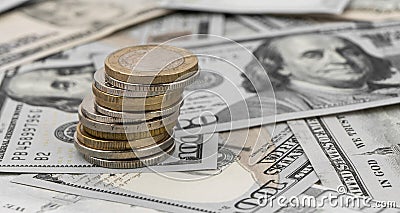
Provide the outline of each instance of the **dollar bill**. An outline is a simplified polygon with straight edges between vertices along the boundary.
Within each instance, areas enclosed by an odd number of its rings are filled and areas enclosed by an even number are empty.
[[[348,6],[345,11],[340,15],[334,17],[336,18],[357,20],[372,21],[394,20],[398,20],[400,17],[400,5],[398,1],[394,0],[377,0],[379,1],[371,0],[351,0]]]
[[[360,196],[367,196],[377,200],[392,200],[399,203],[400,199],[397,195],[400,184],[398,177],[399,175],[399,147],[398,140],[400,133],[398,129],[399,121],[399,113],[398,106],[385,107],[332,116],[305,119],[288,122],[305,151],[316,171],[323,185],[332,188],[344,187],[350,193]]]
[[[177,37],[182,37],[185,42],[189,40],[193,41],[207,39],[207,34],[216,35],[223,35],[224,31],[224,15],[212,13],[191,13],[179,12],[152,20],[138,25],[130,29],[128,29],[120,33],[133,38],[139,38],[139,42],[142,44],[151,43],[161,43],[173,39],[178,40]],[[193,34],[199,34],[192,37],[186,37]]]
[[[307,0],[289,1],[285,0],[277,1],[262,1],[252,0],[248,1],[230,0],[222,0],[218,1],[206,0],[193,0],[189,1],[185,0],[165,0],[160,2],[163,8],[185,10],[206,11],[227,13],[252,14],[302,14],[316,13],[321,14],[339,14],[342,12],[349,2],[348,0],[320,1],[322,0]]]
[[[399,66],[399,40],[395,37],[400,29],[399,23],[379,23],[373,24],[356,23],[325,25],[317,29],[311,26],[302,28],[284,30],[235,40],[240,44],[225,41],[199,42],[186,47],[200,55],[200,67],[203,69],[201,79],[206,79],[207,83],[194,85],[195,90],[188,97],[182,109],[180,128],[185,129],[195,129],[201,126],[204,131],[215,130],[220,131],[300,118],[344,112],[392,104],[399,102],[400,83]],[[204,58],[203,55],[215,56],[218,60]],[[220,62],[224,60],[234,63],[236,68],[231,67],[228,63]],[[201,111],[209,111],[206,115],[198,116]],[[256,59],[249,53],[249,49],[255,55]],[[201,97],[202,102],[198,101],[195,97]]]
[[[19,6],[24,3],[28,2],[30,0],[15,0],[13,1],[1,1],[0,4],[0,13],[2,13]]]
[[[335,23],[331,20],[328,20],[321,18],[310,17],[304,16],[293,17],[285,16],[257,15],[238,15],[238,19],[255,29],[259,32],[273,32],[278,30],[287,29],[291,29],[299,27],[303,27],[312,25],[316,28],[319,28],[321,24],[330,24]]]
[[[93,211],[103,213],[110,212],[116,209],[121,212],[157,212],[156,210],[124,204],[102,200],[84,197],[76,195],[63,193],[32,187],[11,183],[11,179],[13,179],[18,175],[8,175],[0,174],[0,182],[2,186],[2,189],[0,193],[0,211],[4,213],[26,212],[29,213],[41,213],[50,212],[54,213],[79,212],[91,212]]]
[[[247,132],[243,130],[232,132],[230,137],[221,133],[221,138],[228,138],[219,149],[218,167],[217,171],[210,171],[152,174],[141,174],[91,175],[42,174],[36,175],[22,175],[12,181],[15,182],[48,189],[98,198],[172,212],[236,212],[275,211],[281,207],[274,205],[263,205],[259,203],[263,196],[272,195],[296,196],[311,186],[318,180],[310,164],[300,146],[288,127],[283,124],[276,127],[273,142],[268,143],[270,130],[263,128],[252,129]],[[243,148],[239,145],[245,142]],[[242,140],[247,137],[247,141]],[[238,157],[235,153],[239,153]]]
[[[0,70],[4,71],[11,68],[83,43],[98,39],[111,33],[137,23],[168,13],[168,11],[159,9],[155,9],[156,5],[156,1],[126,1],[120,0],[111,2],[107,1],[85,0],[76,1],[72,0],[60,0],[56,1],[37,1],[17,11],[13,11],[2,16],[1,21],[0,28],[2,32],[2,39],[0,45]]]

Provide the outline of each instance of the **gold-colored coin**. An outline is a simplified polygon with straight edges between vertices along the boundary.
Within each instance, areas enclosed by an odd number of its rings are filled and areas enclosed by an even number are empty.
[[[118,96],[107,93],[100,90],[94,85],[96,84],[92,84],[92,89],[93,93],[96,97],[105,101],[119,105],[125,104],[135,106],[151,105],[155,105],[160,104],[164,102],[175,101],[182,97],[183,89],[174,90],[173,92],[169,92],[165,94],[155,96],[145,97],[130,97]]]
[[[175,143],[165,151],[155,155],[144,158],[137,159],[117,160],[109,160],[83,155],[84,159],[90,163],[96,165],[103,167],[117,169],[131,169],[155,165],[165,160],[170,157],[173,153],[175,149]]]
[[[189,51],[180,48],[164,45],[142,45],[140,46],[136,46],[124,48],[111,53],[105,60],[105,70],[108,75],[115,79],[130,83],[151,84],[170,83],[175,81],[184,79],[198,72],[198,58]]]
[[[81,123],[79,123],[76,130],[77,138],[81,143],[88,147],[100,150],[117,150],[138,149],[155,144],[155,143],[159,143],[164,141],[171,137],[168,133],[164,133],[151,137],[135,140],[128,141],[122,140],[124,141],[114,140],[107,140],[95,137],[90,135],[84,131]]]
[[[149,146],[143,147],[139,149],[114,150],[102,150],[91,148],[86,146],[77,138],[77,134],[75,134],[74,144],[76,148],[81,154],[93,157],[104,159],[109,159],[113,160],[120,159],[125,159],[142,158],[155,155],[166,150],[176,141],[171,137],[161,143],[156,143]]]
[[[93,136],[99,138],[111,140],[129,140],[129,141],[133,140],[137,140],[145,138],[153,137],[160,134],[167,133],[172,136],[174,126],[176,125],[177,121],[176,121],[158,129],[155,129],[143,132],[129,133],[122,133],[104,132],[88,128],[88,127],[82,125],[84,131]]]
[[[95,96],[95,100],[98,105],[105,107],[109,109],[117,111],[131,112],[135,112],[156,111],[161,111],[166,108],[168,108],[181,102],[182,102],[182,96],[178,97],[174,100],[175,99],[168,99],[168,100],[161,103],[150,105],[141,105],[137,103],[131,103],[127,101],[124,101],[123,104],[119,104],[105,100],[101,97]]]

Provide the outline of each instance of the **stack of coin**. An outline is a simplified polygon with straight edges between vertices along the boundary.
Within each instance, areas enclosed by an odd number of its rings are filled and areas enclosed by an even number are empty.
[[[94,75],[94,82],[92,86],[93,93],[85,98],[79,108],[79,121],[75,137],[75,146],[88,162],[104,167],[113,168],[136,168],[155,164],[169,157],[175,149],[175,142],[173,138],[173,129],[177,122],[182,102],[182,95],[184,88],[194,82],[199,75],[197,57],[184,49],[163,45],[144,45],[124,48],[111,53],[105,60],[105,67],[97,71]]]

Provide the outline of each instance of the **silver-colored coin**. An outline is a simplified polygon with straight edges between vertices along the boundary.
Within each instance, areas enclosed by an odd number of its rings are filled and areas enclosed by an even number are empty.
[[[126,124],[126,122],[131,120],[144,121],[156,118],[167,116],[172,114],[175,112],[179,111],[182,104],[179,102],[180,103],[174,105],[167,108],[164,108],[160,111],[148,111],[144,113],[142,112],[136,112],[138,113],[133,112],[117,111],[110,109],[109,109],[98,104],[94,101],[94,106],[95,110],[104,115],[106,115],[112,117],[122,119]]]
[[[103,167],[117,169],[130,169],[144,167],[148,166],[155,165],[165,160],[170,157],[173,153],[175,149],[175,143],[167,150],[159,154],[145,158],[138,159],[116,160],[109,160],[83,155],[84,159],[90,163],[96,165]]]
[[[164,94],[166,92],[160,91],[162,92],[155,92],[147,91],[149,92],[143,91],[133,91],[121,89],[113,86],[110,83],[106,82],[105,77],[104,78],[105,73],[104,68],[101,69],[95,72],[94,77],[94,84],[96,88],[103,92],[113,95],[117,96],[134,97],[136,98],[147,97],[155,96]]]
[[[106,72],[104,75],[106,83],[107,82],[113,86],[125,90],[135,91],[142,92],[168,92],[188,86],[197,80],[198,77],[201,71],[197,71],[196,73],[181,80],[173,82],[174,83],[158,84],[136,84],[124,82],[113,78],[106,74]]]
[[[78,111],[79,119],[82,125],[90,129],[95,130],[100,132],[117,133],[131,133],[146,132],[150,130],[157,129],[161,128],[177,121],[179,115],[179,111],[174,112],[170,115],[160,118],[153,119],[142,122],[124,124],[118,123],[106,123],[93,120],[87,117],[83,114],[81,110]]]
[[[164,141],[160,143],[156,143],[152,145],[138,149],[118,150],[111,150],[113,151],[96,149],[85,146],[78,138],[75,132],[74,140],[74,144],[76,148],[81,154],[98,158],[105,159],[122,159],[143,158],[152,156],[165,151],[166,150],[175,143],[174,138],[170,137]]]
[[[79,107],[79,111],[86,117],[92,120],[104,123],[113,124],[134,123],[143,122],[145,121],[143,113],[141,114],[137,113],[137,118],[141,118],[139,119],[134,119],[136,118],[131,119],[126,117],[122,118],[123,117],[114,117],[102,114],[95,110],[95,102],[94,97],[92,93],[91,93],[85,97]]]

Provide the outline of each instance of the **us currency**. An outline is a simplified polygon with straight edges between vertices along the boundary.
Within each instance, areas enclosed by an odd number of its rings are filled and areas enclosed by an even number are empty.
[[[223,35],[224,31],[224,15],[212,13],[187,13],[182,12],[178,13],[175,13],[140,24],[130,29],[128,29],[120,33],[133,38],[138,38],[140,44],[153,43],[161,43],[173,39],[179,41],[181,40],[176,37],[183,37],[182,40],[186,42],[189,40],[195,41],[199,39],[208,39],[206,34],[219,35]],[[188,38],[184,37],[192,34],[200,34],[196,36]]]
[[[312,0],[290,1],[286,0],[276,1],[262,1],[252,0],[248,1],[230,0],[222,0],[218,1],[206,0],[194,0],[190,1],[184,0],[164,0],[160,2],[162,8],[185,10],[205,11],[214,12],[248,14],[307,14],[311,13],[324,14],[341,14],[349,2],[348,0],[338,0],[330,1]]]
[[[24,3],[28,2],[30,0],[15,0],[13,1],[1,1],[0,4],[0,13],[2,13],[19,6]]]
[[[278,212],[282,213],[287,212],[287,213],[294,212],[302,212],[306,213],[310,212],[339,212],[337,211],[346,212],[363,212],[367,213],[372,212],[382,212],[386,213],[393,212],[398,212],[399,209],[389,206],[384,206],[390,203],[380,203],[371,199],[367,199],[356,196],[352,194],[340,192],[334,189],[329,188],[318,185],[314,185],[295,198],[292,198],[293,202],[282,208]]]
[[[292,28],[309,26],[311,25],[317,28],[321,27],[320,24],[332,24],[332,21],[321,18],[307,17],[294,17],[282,16],[260,15],[238,15],[238,19],[255,29],[259,32],[271,32],[284,29]]]
[[[181,111],[179,128],[187,130],[195,130],[200,128],[204,131],[221,131],[301,118],[351,111],[398,103],[400,101],[399,94],[399,41],[397,37],[400,27],[399,23],[379,23],[373,24],[355,23],[325,25],[317,29],[310,27],[282,30],[250,37],[244,37],[235,39],[239,44],[222,39],[218,41],[208,42],[198,42],[185,47],[199,55],[201,71],[200,81],[208,83],[195,84],[191,87]],[[199,117],[200,112],[208,111]],[[222,61],[232,62],[235,67],[230,64]],[[255,56],[249,55],[249,49]]]
[[[227,14],[226,16],[225,14],[224,34],[223,34],[225,37],[232,38],[241,36],[252,35],[263,32],[259,29],[260,28],[255,27],[250,24],[247,23],[240,18],[240,16],[236,15],[231,15]]]
[[[74,194],[103,199],[173,212],[256,212],[274,211],[281,208],[277,205],[262,205],[259,200],[264,196],[296,196],[314,184],[318,179],[305,155],[293,134],[285,123],[276,127],[274,136],[271,144],[269,134],[271,127],[237,131],[221,135],[225,140],[220,146],[218,153],[218,169],[214,171],[205,171],[155,174],[147,173],[137,173],[109,175],[100,174],[96,175],[85,174],[81,175],[52,174],[24,175],[17,177],[13,182]]]
[[[397,105],[385,107],[332,116],[305,119],[288,122],[305,151],[317,173],[323,185],[332,188],[336,188],[342,186],[350,193],[360,196],[365,196],[370,197],[376,200],[389,201],[394,201],[399,203],[398,190],[400,186],[399,178],[399,166],[400,164],[398,139],[400,135],[398,126],[400,122],[399,118],[400,112]]]
[[[156,1],[126,1],[120,0],[111,2],[91,0],[90,1],[59,0],[57,1],[38,1],[25,7],[20,10],[11,12],[4,15],[0,18],[1,21],[0,28],[2,32],[2,39],[0,45],[0,70],[6,70],[60,51],[84,43],[97,39],[134,24],[168,13],[166,10],[155,9],[156,5]]]
[[[6,175],[2,174],[0,177],[0,184],[2,185],[2,189],[0,193],[0,211],[4,213],[26,212],[27,213],[41,213],[50,212],[54,213],[71,212],[110,212],[113,210],[117,209],[122,212],[130,212],[134,211],[147,212],[158,212],[158,211],[146,208],[124,204],[102,200],[84,197],[76,195],[63,193],[32,187],[11,183],[11,179],[13,179],[18,175]]]
[[[400,17],[400,3],[395,0],[377,0],[379,1],[371,0],[351,0],[348,6],[342,15],[334,16],[336,18],[345,19],[360,20],[369,21],[398,20]]]

